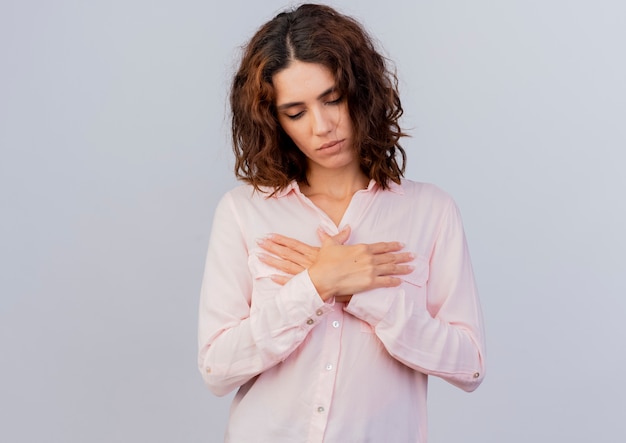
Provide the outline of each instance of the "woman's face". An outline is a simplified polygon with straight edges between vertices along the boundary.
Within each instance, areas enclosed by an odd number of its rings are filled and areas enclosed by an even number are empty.
[[[337,90],[334,78],[330,70],[321,64],[293,61],[287,68],[274,75],[273,81],[276,97],[276,105],[278,120],[282,128],[308,159],[309,172],[315,169],[342,169],[358,167],[358,161],[353,144],[353,131],[346,100]]]

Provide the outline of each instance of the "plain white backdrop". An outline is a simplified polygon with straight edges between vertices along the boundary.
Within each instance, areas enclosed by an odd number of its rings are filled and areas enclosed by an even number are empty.
[[[288,4],[284,1],[102,0],[2,0],[0,10],[0,441],[10,443],[221,442],[230,398],[216,399],[204,387],[196,368],[196,328],[199,288],[214,206],[223,193],[234,185],[225,100],[239,49],[260,25]],[[625,334],[623,320],[626,313],[626,58],[626,3],[619,0],[408,1],[340,0],[328,2],[365,23],[397,66],[405,112],[404,124],[413,137],[404,141],[409,157],[407,177],[436,183],[454,196],[462,211],[485,313],[488,338],[488,375],[480,389],[471,395],[433,379],[429,395],[431,443],[614,442],[626,440]]]

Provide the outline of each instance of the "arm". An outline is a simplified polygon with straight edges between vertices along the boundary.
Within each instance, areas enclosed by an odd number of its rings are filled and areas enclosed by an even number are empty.
[[[413,254],[406,252],[399,252],[404,246],[397,242],[382,242],[370,244],[344,245],[351,233],[350,227],[346,227],[335,236],[331,236],[319,228],[318,233],[323,247],[314,247],[285,236],[273,234],[259,241],[259,246],[274,255],[259,254],[259,259],[270,267],[280,270],[288,275],[272,275],[272,280],[279,284],[284,285],[296,274],[306,269],[321,298],[325,300],[333,298],[338,302],[349,302],[354,292],[383,287],[397,287],[402,283],[401,275],[410,274],[414,268],[406,263],[413,260]]]
[[[349,302],[344,310],[370,324],[392,357],[415,370],[440,377],[467,391],[475,390],[484,378],[484,336],[481,311],[460,215],[451,199],[442,217],[430,257],[418,256],[415,260],[415,272],[402,277],[403,283],[397,290],[388,288],[396,286],[395,278],[384,289],[354,290],[355,295],[335,296],[335,300]],[[261,258],[267,265],[292,275],[318,262],[319,249],[280,235],[275,235],[261,243],[261,247],[277,257],[265,256]],[[353,251],[346,247],[322,273],[327,275],[339,271],[342,280],[346,280],[337,260],[349,265],[353,260]],[[386,256],[397,263],[409,261],[407,256],[394,254]],[[281,284],[288,282],[290,277],[275,275],[276,281]],[[325,242],[330,237],[322,232],[321,237]],[[355,245],[360,248],[365,245]]]
[[[386,286],[398,286],[401,280],[388,274],[408,274],[412,268],[394,263],[410,261],[410,253],[393,253],[403,247],[396,242],[367,245],[341,246],[350,234],[349,229],[332,238],[325,234],[321,248],[311,248],[310,259],[293,258],[281,261],[289,278],[281,278],[267,262],[271,262],[271,257],[248,251],[243,231],[231,195],[227,194],[217,207],[213,224],[202,287],[199,315],[199,347],[198,362],[204,381],[216,395],[224,395],[285,359],[303,342],[307,335],[317,324],[319,318],[331,310],[335,295],[341,290],[354,291]],[[308,271],[316,265],[322,268],[322,274],[337,277],[337,252],[348,254],[348,269],[352,271],[352,279],[348,279],[350,286],[320,293]],[[293,260],[312,265],[309,269],[294,264]],[[251,275],[249,264],[259,271]],[[252,293],[258,294],[263,290],[263,297],[254,298]],[[274,252],[270,246],[268,252]]]
[[[301,272],[283,286],[276,285],[276,291],[256,304],[252,299],[253,278],[247,262],[255,257],[249,257],[248,250],[232,197],[228,193],[216,208],[202,286],[199,313],[199,342],[198,365],[205,382],[216,395],[224,395],[245,383],[255,376],[283,360],[300,345],[310,331],[316,326],[318,318],[330,310],[330,305],[324,303],[317,293],[306,272]],[[268,280],[262,285],[273,285]]]
[[[369,323],[390,354],[409,367],[424,373],[438,376],[467,391],[475,390],[484,378],[484,337],[482,317],[476,287],[460,216],[454,204],[451,200],[442,219],[430,257],[417,256],[415,272],[406,278],[399,290],[377,290],[356,294],[346,307],[346,311]]]
[[[309,245],[294,239],[277,234],[271,234],[265,238],[258,240],[259,246],[272,255],[260,253],[259,260],[271,267],[281,271],[285,274],[272,274],[271,278],[275,282],[281,285],[285,284],[295,275],[309,268],[316,259],[320,248]],[[347,240],[350,230],[345,228],[333,238],[339,243],[342,244]],[[351,299],[352,295],[336,295],[335,302],[347,303]],[[329,235],[319,230],[320,237],[323,241]]]

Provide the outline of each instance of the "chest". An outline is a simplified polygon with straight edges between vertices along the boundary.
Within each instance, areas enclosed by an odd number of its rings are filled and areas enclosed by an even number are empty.
[[[334,199],[324,196],[312,196],[308,199],[323,213],[338,227],[340,224],[352,200],[352,197],[341,199]]]

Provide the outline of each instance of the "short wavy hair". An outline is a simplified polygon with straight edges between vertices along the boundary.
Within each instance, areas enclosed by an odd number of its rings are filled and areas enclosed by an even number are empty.
[[[399,184],[405,170],[406,154],[398,140],[404,136],[398,122],[403,112],[398,92],[398,80],[395,72],[389,69],[387,59],[378,52],[372,39],[357,21],[324,5],[304,4],[296,9],[281,13],[261,27],[244,47],[240,66],[233,80],[230,96],[232,141],[236,160],[235,171],[237,178],[252,185],[257,191],[262,187],[273,188],[274,192],[283,190],[292,180],[307,184],[307,159],[281,127],[278,120],[275,104],[275,93],[272,81],[274,75],[287,67],[295,60],[323,65],[333,73],[338,91],[346,98],[354,133],[354,147],[359,156],[362,172],[385,189],[390,180]]]

